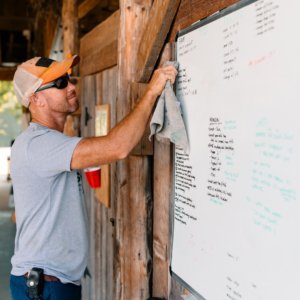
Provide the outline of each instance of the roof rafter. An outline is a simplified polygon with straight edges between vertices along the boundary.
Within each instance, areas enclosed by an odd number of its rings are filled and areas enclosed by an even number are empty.
[[[86,0],[80,4],[78,10],[78,18],[80,19],[84,17],[99,4],[103,1],[101,0]]]

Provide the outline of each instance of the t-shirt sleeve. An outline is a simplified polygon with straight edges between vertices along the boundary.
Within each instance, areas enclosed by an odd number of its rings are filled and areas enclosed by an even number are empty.
[[[77,145],[82,138],[76,137],[69,137],[57,131],[50,130],[45,133],[32,138],[28,145],[27,152],[27,156],[29,163],[29,165],[37,175],[44,177],[53,176],[66,171],[71,171],[71,161],[73,153]]]

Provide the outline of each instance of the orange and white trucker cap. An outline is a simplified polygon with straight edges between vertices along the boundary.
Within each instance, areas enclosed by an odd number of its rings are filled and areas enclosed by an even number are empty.
[[[72,56],[61,61],[56,61],[49,58],[41,57],[35,57],[19,65],[14,75],[13,82],[16,95],[19,101],[23,106],[28,107],[29,105],[29,99],[32,94],[42,85],[51,82],[67,73],[70,68],[78,64],[80,59],[77,55]]]

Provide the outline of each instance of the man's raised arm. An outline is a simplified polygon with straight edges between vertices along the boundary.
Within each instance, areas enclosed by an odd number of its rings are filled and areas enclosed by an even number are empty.
[[[97,137],[83,138],[78,144],[74,151],[71,163],[71,169],[81,169],[108,163],[125,158],[139,141],[143,135],[154,105],[158,96],[161,94],[165,86],[167,79],[174,83],[177,73],[176,69],[170,65],[156,70],[154,73],[145,93],[141,98],[135,108],[105,136],[101,137]]]

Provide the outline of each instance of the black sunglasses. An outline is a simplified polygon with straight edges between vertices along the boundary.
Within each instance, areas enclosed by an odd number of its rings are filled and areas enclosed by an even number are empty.
[[[58,89],[62,89],[66,88],[70,80],[70,79],[69,75],[65,75],[56,79],[56,80],[38,88],[35,92],[41,91],[46,89],[54,87]]]

